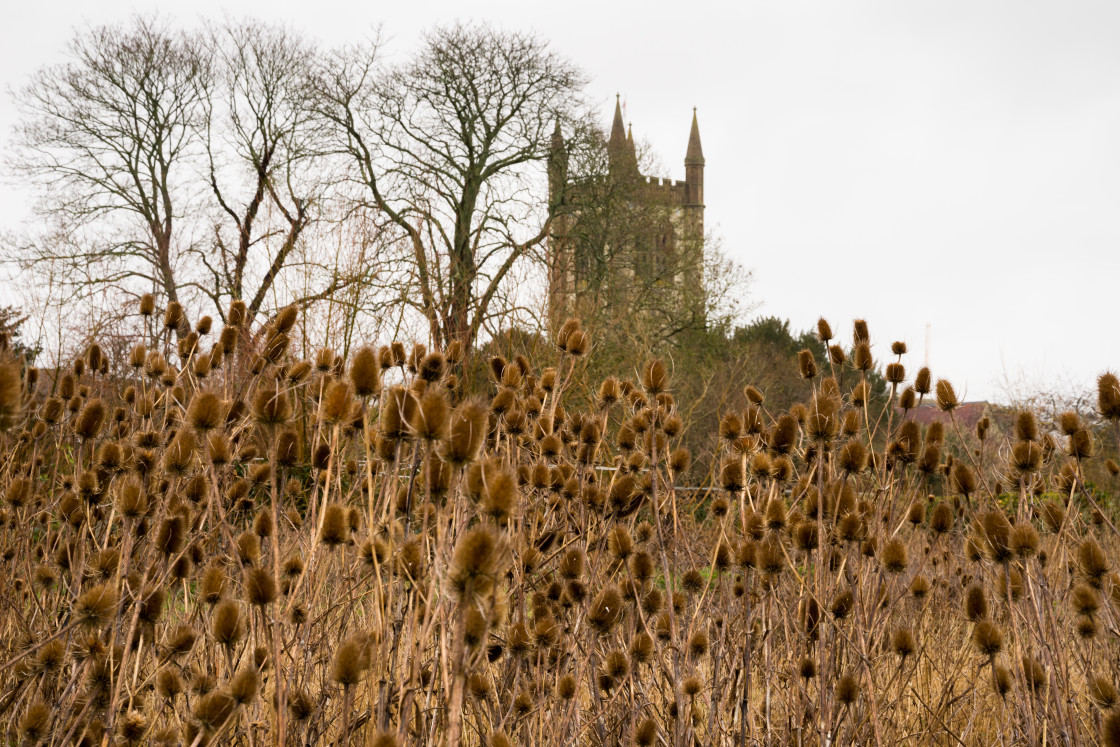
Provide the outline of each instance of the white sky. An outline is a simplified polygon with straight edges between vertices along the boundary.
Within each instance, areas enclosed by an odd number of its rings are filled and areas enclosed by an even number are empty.
[[[199,1],[185,12],[183,3],[57,0],[8,4],[0,30],[0,78],[6,88],[19,87],[38,66],[58,60],[75,27],[125,20],[133,11],[154,12],[191,24],[201,16],[251,16],[292,25],[329,44],[354,40],[380,22],[398,53],[407,53],[421,31],[435,22],[476,19],[510,28],[537,30],[593,76],[590,92],[608,125],[616,91],[623,94],[636,137],[648,142],[674,178],[681,179],[692,106],[698,106],[706,169],[707,223],[722,235],[726,249],[755,274],[751,294],[761,313],[791,318],[794,328],[809,328],[822,313],[846,336],[853,317],[866,317],[882,354],[894,338],[909,342],[911,371],[922,364],[926,325],[931,326],[931,367],[971,399],[998,397],[1002,370],[1040,382],[1066,378],[1088,388],[1105,368],[1120,368],[1120,335],[1116,333],[1120,275],[1120,3],[1076,1],[887,0],[876,2],[774,0],[764,3],[473,2]],[[17,227],[26,206],[17,184],[0,190],[0,228]],[[0,127],[7,141],[14,115],[10,98],[0,100]]]

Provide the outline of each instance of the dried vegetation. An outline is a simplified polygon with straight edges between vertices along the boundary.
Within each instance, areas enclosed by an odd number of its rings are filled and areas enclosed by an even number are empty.
[[[237,305],[211,345],[208,319],[192,327],[174,303],[159,316],[149,297],[141,306],[144,330],[127,360],[112,361],[94,344],[67,371],[34,371],[11,359],[0,365],[0,548],[0,726],[10,744],[673,744],[1120,744],[1117,680],[1120,585],[1113,509],[1084,479],[1083,466],[1113,444],[1120,419],[1120,383],[1109,373],[1098,380],[1100,426],[1091,428],[1071,413],[1050,424],[1023,413],[1009,434],[959,432],[954,387],[923,369],[908,384],[904,345],[895,342],[882,370],[900,407],[877,419],[869,416],[866,372],[879,369],[866,325],[857,322],[850,347],[819,326],[830,360],[798,356],[807,399],[784,413],[769,410],[762,392],[748,385],[745,409],[722,415],[714,486],[699,502],[676,490],[690,463],[669,371],[661,361],[634,362],[635,380],[605,379],[591,407],[568,410],[564,400],[592,340],[576,321],[563,325],[550,360],[493,359],[485,397],[464,393],[462,351],[393,345],[355,350],[346,361],[327,348],[302,361],[290,350],[296,311],[287,308],[259,329],[245,328]],[[923,429],[912,416],[927,398],[950,417]]]

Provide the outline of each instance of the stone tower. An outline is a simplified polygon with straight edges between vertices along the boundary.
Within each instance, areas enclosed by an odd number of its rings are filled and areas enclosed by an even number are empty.
[[[704,160],[695,108],[684,159],[685,177],[684,181],[641,175],[632,131],[624,122],[620,103],[617,99],[610,133],[605,142],[606,166],[597,173],[571,174],[568,149],[559,129],[554,132],[549,167],[550,196],[557,211],[548,241],[550,326],[559,326],[568,316],[579,315],[586,321],[597,315],[654,315],[671,328],[702,327],[705,321],[702,287],[704,228]]]

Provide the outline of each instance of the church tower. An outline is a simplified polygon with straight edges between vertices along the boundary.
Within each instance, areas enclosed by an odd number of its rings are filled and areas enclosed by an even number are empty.
[[[685,177],[684,181],[640,174],[632,129],[625,124],[618,96],[606,145],[607,165],[605,174],[585,175],[572,182],[567,167],[568,154],[559,129],[554,132],[549,160],[549,193],[556,213],[548,239],[550,327],[557,328],[571,313],[587,317],[592,314],[645,314],[656,297],[658,315],[668,320],[664,326],[675,328],[702,327],[706,322],[702,288],[704,251],[704,158],[695,108],[685,155]]]

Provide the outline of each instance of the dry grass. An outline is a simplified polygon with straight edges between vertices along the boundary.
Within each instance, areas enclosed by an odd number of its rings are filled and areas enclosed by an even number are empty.
[[[462,394],[460,350],[362,349],[343,362],[327,349],[302,362],[289,351],[295,310],[285,310],[259,330],[228,326],[210,348],[173,306],[162,321],[148,315],[130,360],[112,361],[95,345],[69,370],[48,374],[0,365],[2,568],[0,575],[0,723],[10,744],[721,744],[1115,744],[1120,580],[1112,511],[1083,481],[1083,466],[1114,431],[1092,431],[1072,416],[1055,425],[1021,417],[1013,435],[976,439],[951,428],[921,429],[901,410],[875,421],[867,414],[865,374],[875,367],[865,327],[857,326],[850,354],[823,363],[800,356],[807,400],[787,413],[772,412],[753,388],[746,411],[724,414],[715,485],[699,503],[677,493],[688,464],[670,375],[658,360],[643,364],[636,381],[607,380],[590,410],[567,411],[564,394],[577,383],[589,338],[575,321],[563,326],[551,360],[493,360],[487,400]],[[949,413],[957,403],[951,386],[920,372],[907,394],[902,347],[896,344],[885,371],[901,403],[933,397]],[[1120,390],[1107,375],[1100,381],[1100,414],[1109,428],[1120,422]]]

